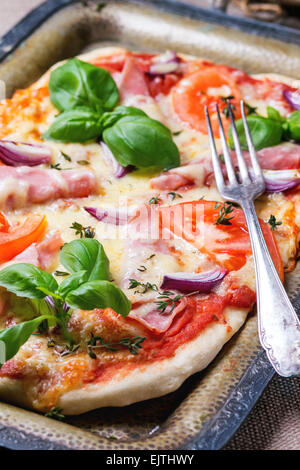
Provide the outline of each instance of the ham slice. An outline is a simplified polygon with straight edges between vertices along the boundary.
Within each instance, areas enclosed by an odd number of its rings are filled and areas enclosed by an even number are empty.
[[[210,186],[214,181],[212,164],[210,155],[207,155],[201,159],[198,159],[188,164],[168,171],[157,177],[150,179],[150,185],[154,188],[160,190],[176,190],[194,185],[203,186],[204,184]],[[256,152],[262,169],[271,170],[296,169],[300,169],[300,145],[288,142],[279,145],[262,149]],[[244,150],[243,154],[247,163],[251,165],[250,153]],[[237,159],[235,151],[231,151],[231,156],[234,163],[237,167]],[[225,173],[225,166],[223,163],[222,167]]]
[[[120,78],[118,80],[118,84],[119,88],[120,98],[123,103],[126,99],[134,95],[138,95],[149,96],[149,92],[146,80],[143,72],[138,66],[134,58],[130,56],[126,61]]]
[[[176,306],[172,311],[168,313],[172,308],[166,309],[165,313],[163,314],[159,311],[153,308],[153,303],[149,304],[150,310],[143,316],[139,315],[134,309],[130,312],[129,316],[139,322],[145,326],[149,329],[159,334],[164,332],[168,330],[172,323],[174,318],[187,307],[187,299],[184,297],[182,297]],[[138,308],[145,309],[145,304]]]
[[[63,241],[60,233],[57,229],[49,232],[41,242],[36,245],[38,256],[39,267],[44,270],[50,270],[53,266],[57,259],[57,256],[61,247],[63,246]]]
[[[194,180],[187,179],[187,178],[174,171],[169,171],[167,173],[151,179],[150,182],[151,187],[155,189],[162,190],[176,190],[182,187],[189,185],[194,184]]]
[[[288,142],[276,146],[270,147],[265,148],[258,151],[257,154],[260,164],[263,169],[272,170],[295,169],[300,169],[300,145],[295,144]],[[247,162],[250,162],[250,156],[248,152],[244,152],[244,157]],[[234,161],[238,161],[236,159],[235,152],[232,152],[232,154]]]
[[[150,184],[154,189],[163,190],[168,190],[187,189],[193,185],[202,186],[205,184],[207,176],[211,174],[212,170],[212,164],[209,156],[203,157],[205,158],[195,160],[186,165],[176,168],[170,170],[157,177],[151,179]]]
[[[141,238],[135,239],[129,239],[124,254],[124,265],[126,268],[122,275],[121,288],[126,291],[127,296],[132,300],[132,309],[128,316],[140,323],[152,331],[158,334],[162,333],[168,329],[177,315],[184,310],[187,304],[185,296],[177,302],[175,308],[168,306],[163,314],[157,309],[157,304],[159,293],[156,289],[149,289],[145,292],[138,293],[138,289],[128,289],[129,280],[133,278],[145,284],[148,282],[155,283],[160,276],[161,272],[161,268],[159,264],[155,263],[151,266],[151,255],[155,254],[156,257],[162,254],[173,259],[174,255],[166,242],[162,239],[150,239],[152,238],[143,239],[143,237],[148,231],[148,226],[151,220],[151,214],[149,213],[137,220],[133,218],[131,224],[139,231]],[[140,266],[146,263],[149,269],[145,270],[139,270]],[[144,230],[143,227],[138,228],[137,225],[145,225]],[[173,263],[177,266],[175,259]]]
[[[23,207],[31,203],[40,203],[61,198],[71,198],[84,197],[97,192],[97,182],[95,174],[92,170],[70,170],[60,171],[53,169],[45,169],[25,167],[26,166],[16,167],[0,166],[0,207],[10,209]]]
[[[55,230],[54,231],[50,231],[40,243],[33,243],[21,253],[15,257],[10,261],[6,263],[1,265],[1,269],[2,269],[13,264],[22,263],[28,263],[47,271],[51,270],[51,269],[56,261],[57,256],[60,249],[63,244],[63,240],[62,239],[59,231]]]
[[[27,263],[35,265],[37,267],[39,267],[39,258],[36,243],[33,243],[21,253],[8,262],[2,265],[1,266],[1,270],[2,269],[13,264],[22,263]]]

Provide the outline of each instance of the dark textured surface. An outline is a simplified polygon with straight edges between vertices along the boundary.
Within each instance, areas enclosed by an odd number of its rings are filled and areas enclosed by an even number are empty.
[[[229,442],[223,449],[226,450],[300,450],[300,377],[286,378],[275,376],[266,389],[258,402],[250,414],[240,428]]]

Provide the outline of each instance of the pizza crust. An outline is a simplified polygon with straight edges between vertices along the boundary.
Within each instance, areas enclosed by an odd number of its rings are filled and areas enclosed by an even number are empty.
[[[248,309],[231,309],[227,308],[224,313],[228,324],[214,323],[205,328],[195,339],[186,344],[179,347],[174,356],[133,370],[125,377],[113,379],[108,383],[95,382],[62,394],[57,404],[65,415],[74,415],[81,414],[100,407],[114,406],[119,407],[129,405],[136,402],[158,397],[172,392],[179,388],[186,379],[193,374],[202,370],[211,362],[229,339],[239,330],[246,320]],[[0,380],[0,399],[30,409],[34,409],[32,401],[26,394],[22,380],[3,377]]]
[[[195,339],[177,349],[175,356],[143,367],[138,370],[134,370],[121,380],[113,379],[108,383],[104,384],[100,382],[87,385],[81,388],[70,391],[62,395],[58,403],[65,414],[80,414],[96,408],[112,406],[125,406],[136,402],[158,397],[174,391],[191,375],[204,369],[215,357],[227,341],[236,333],[246,320],[248,309],[225,309],[226,325],[214,323],[205,328]],[[227,330],[230,324],[231,330]]]
[[[300,80],[291,78],[280,74],[272,73],[260,73],[262,74],[258,74],[252,75],[252,77],[260,80],[267,79],[277,82],[286,84],[294,88],[300,88]]]
[[[21,406],[25,408],[32,408],[32,404],[30,400],[27,396],[24,389],[22,380],[7,378],[9,377],[0,377],[0,399],[16,405]]]

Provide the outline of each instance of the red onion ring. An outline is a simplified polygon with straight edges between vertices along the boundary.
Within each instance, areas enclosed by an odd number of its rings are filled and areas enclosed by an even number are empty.
[[[126,225],[131,217],[127,209],[122,212],[120,209],[110,208],[106,209],[90,207],[83,207],[87,212],[98,220],[104,223],[116,225],[117,226],[122,225]]]
[[[292,90],[285,90],[284,89],[283,94],[285,98],[292,107],[296,110],[300,110],[300,90],[290,91]]]
[[[170,290],[174,289],[180,292],[186,293],[197,292],[202,293],[206,293],[210,292],[213,288],[221,282],[227,273],[227,271],[221,268],[217,268],[208,272],[200,273],[188,273],[184,272],[168,274],[164,275],[162,285],[161,283],[161,288],[165,290]]]
[[[32,144],[19,142],[15,142],[6,140],[0,140],[0,160],[7,165],[14,166],[14,167],[21,166],[34,166],[51,162],[51,153],[50,149],[42,145],[36,144]]]
[[[292,189],[300,185],[300,170],[291,169],[289,170],[266,170],[263,172],[265,181],[265,191],[269,193],[283,192],[287,190]]]
[[[153,59],[153,62],[149,69],[148,73],[151,75],[162,75],[175,72],[178,68],[179,64],[179,60],[177,55],[176,52],[172,51],[167,51],[166,53],[158,56]]]

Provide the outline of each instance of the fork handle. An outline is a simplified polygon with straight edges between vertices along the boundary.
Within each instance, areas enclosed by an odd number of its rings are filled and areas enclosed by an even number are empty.
[[[280,279],[269,252],[257,217],[253,201],[245,200],[242,204],[249,232],[254,261],[256,279],[257,293],[258,329],[261,343],[266,352],[271,363],[279,375],[286,377],[299,374],[300,372],[300,322]]]

